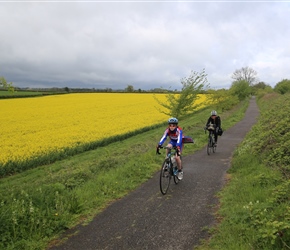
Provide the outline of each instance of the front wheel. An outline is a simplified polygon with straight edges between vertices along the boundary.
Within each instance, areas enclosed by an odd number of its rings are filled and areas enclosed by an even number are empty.
[[[207,149],[207,154],[210,155],[212,148],[212,137],[210,136],[208,140]]]
[[[165,195],[166,194],[170,184],[170,181],[172,176],[170,172],[171,170],[171,163],[166,160],[165,160],[162,165],[162,167],[160,173],[160,190],[163,195]]]

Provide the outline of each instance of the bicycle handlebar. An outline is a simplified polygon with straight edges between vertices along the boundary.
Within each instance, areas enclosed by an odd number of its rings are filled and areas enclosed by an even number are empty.
[[[206,132],[207,131],[212,131],[216,129],[216,124],[210,124],[212,123],[208,124],[208,125],[204,127],[205,134]]]
[[[156,154],[161,154],[159,151],[160,147],[161,149],[162,147],[157,146],[156,150]]]
[[[161,147],[163,149],[176,150],[176,152],[178,155],[179,157],[179,151],[176,146],[173,147],[169,147],[165,146],[166,147],[161,146],[157,146],[156,153],[157,154],[161,154],[159,150]]]

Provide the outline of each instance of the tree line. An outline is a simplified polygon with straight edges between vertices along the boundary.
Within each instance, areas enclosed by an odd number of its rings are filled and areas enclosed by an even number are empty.
[[[234,80],[228,90],[224,89],[214,90],[210,88],[205,69],[200,72],[194,71],[192,70],[189,76],[181,79],[181,91],[159,88],[157,88],[147,91],[139,89],[135,90],[133,85],[127,85],[126,89],[115,90],[108,88],[103,89],[73,88],[66,87],[62,88],[30,89],[25,89],[31,91],[49,91],[61,93],[81,93],[104,92],[148,93],[167,93],[166,102],[161,102],[157,97],[156,100],[160,105],[166,108],[165,114],[172,116],[177,116],[181,117],[191,112],[193,108],[193,103],[195,103],[198,98],[198,94],[203,93],[212,93],[213,99],[219,103],[224,100],[221,105],[223,109],[231,108],[231,106],[251,95],[260,95],[274,91],[283,94],[290,92],[290,80],[284,79],[277,83],[274,88],[262,81],[259,81],[257,72],[253,69],[247,66],[234,71],[231,77]],[[24,90],[13,86],[12,82],[8,83],[4,77],[0,77],[0,88],[13,92],[17,90],[23,91]],[[181,95],[174,95],[177,93]]]

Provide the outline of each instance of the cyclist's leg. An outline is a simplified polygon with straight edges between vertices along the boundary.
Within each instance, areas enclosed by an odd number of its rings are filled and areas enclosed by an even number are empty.
[[[176,161],[178,169],[178,174],[177,176],[179,180],[182,180],[183,178],[182,164],[181,160],[181,156],[179,155],[176,155]],[[178,142],[172,141],[172,145],[175,146],[176,146],[176,143]],[[180,154],[182,153],[182,146],[180,149]]]
[[[176,159],[178,170],[178,174],[177,176],[179,180],[182,180],[183,178],[183,169],[182,167],[181,156],[178,156],[177,154]]]
[[[178,169],[180,172],[182,170],[181,159],[181,157],[177,155],[176,156],[176,161]],[[170,141],[170,144],[173,146],[171,147],[175,147],[177,143],[177,141],[172,141],[174,140]],[[181,150],[182,152],[182,148],[181,146]]]
[[[215,144],[217,144],[218,138],[217,131],[218,127],[215,131],[214,129],[214,134]]]
[[[179,161],[178,169],[181,170],[182,170],[182,163],[181,156],[183,148],[183,143],[180,149],[180,156],[177,155],[176,158],[178,164]]]
[[[168,150],[169,152],[168,148],[172,148],[173,146],[172,142],[171,141],[167,144],[166,148],[167,147],[166,151],[166,155],[168,155]]]
[[[176,163],[177,161],[178,170],[182,170],[182,166],[181,157],[180,156],[176,156]]]

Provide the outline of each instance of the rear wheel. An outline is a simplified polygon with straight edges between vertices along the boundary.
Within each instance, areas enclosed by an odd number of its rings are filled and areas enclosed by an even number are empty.
[[[160,190],[163,195],[165,195],[166,194],[170,184],[171,177],[172,177],[170,172],[171,168],[170,163],[171,165],[171,163],[167,161],[169,160],[165,160],[162,165],[162,167],[160,173]]]
[[[174,173],[173,175],[174,177],[174,183],[177,184],[179,183],[179,180],[177,174],[178,176],[178,169],[176,165],[173,169]]]

